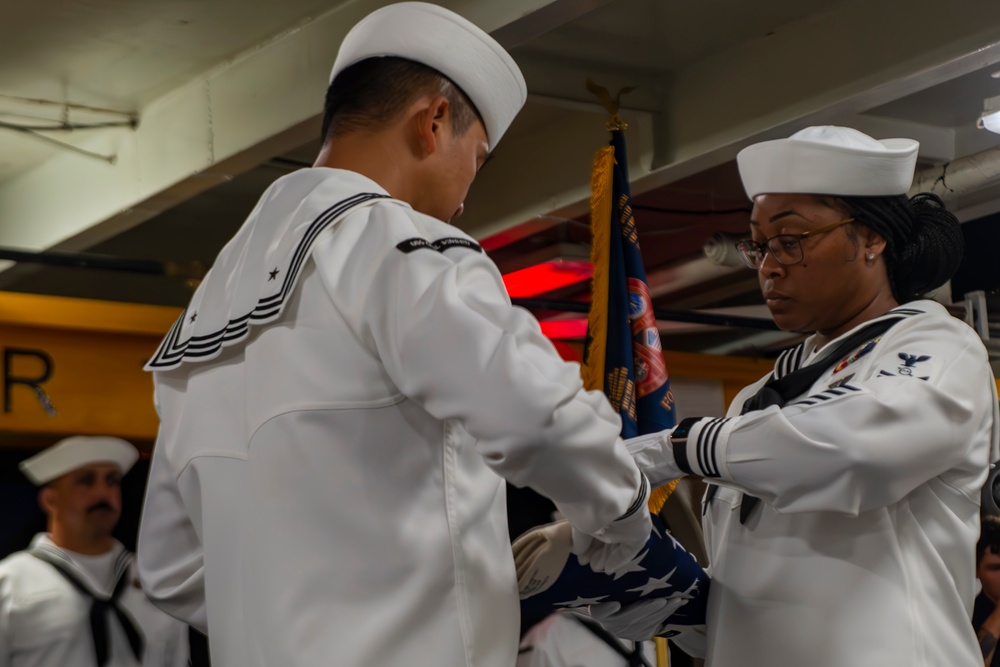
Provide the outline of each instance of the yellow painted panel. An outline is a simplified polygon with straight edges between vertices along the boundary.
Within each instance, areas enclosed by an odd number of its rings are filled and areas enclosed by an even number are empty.
[[[712,378],[722,380],[726,383],[738,384],[737,391],[745,385],[755,382],[774,368],[774,359],[767,359],[709,355],[693,353],[676,352],[665,350],[664,357],[668,372],[672,375],[696,378]]]
[[[28,433],[42,435],[105,434],[143,440],[154,439],[158,423],[152,402],[152,378],[141,368],[154,351],[160,336],[125,334],[112,332],[51,330],[34,327],[22,327],[0,324],[0,350],[2,365],[0,432]]]
[[[162,337],[180,314],[179,308],[40,295],[0,292],[0,325],[37,326],[49,328],[144,334]]]
[[[175,308],[0,292],[0,445],[17,438],[38,438],[42,441],[73,434],[109,434],[144,442],[153,441],[159,423],[152,403],[152,379],[141,369],[181,310]],[[724,398],[728,406],[739,390],[773,369],[773,360],[664,351],[667,368],[671,376],[722,380]]]
[[[110,434],[145,443],[155,438],[158,422],[152,402],[152,378],[141,369],[181,310],[175,308],[36,295],[0,292],[0,444],[33,442],[41,443],[72,434]]]

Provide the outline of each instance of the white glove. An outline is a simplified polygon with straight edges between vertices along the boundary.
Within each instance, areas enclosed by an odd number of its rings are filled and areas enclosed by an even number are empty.
[[[654,488],[658,488],[664,484],[686,475],[676,464],[670,438],[671,429],[648,434],[625,440],[627,450],[642,473],[647,477]]]
[[[563,571],[571,553],[572,530],[568,522],[561,521],[533,529],[514,540],[512,547],[517,575],[519,595],[522,600],[542,592],[551,587]]]
[[[595,571],[612,574],[634,561],[648,540],[652,527],[647,504],[649,493],[649,483],[645,476],[640,475],[640,488],[628,512],[622,517],[616,520],[593,535],[585,533],[573,526],[572,533],[572,552],[576,554],[581,564],[588,565]]]
[[[618,637],[635,641],[645,641],[662,633],[673,613],[688,601],[682,597],[652,599],[630,605],[622,609],[619,603],[614,602],[590,606],[590,615],[612,634]]]

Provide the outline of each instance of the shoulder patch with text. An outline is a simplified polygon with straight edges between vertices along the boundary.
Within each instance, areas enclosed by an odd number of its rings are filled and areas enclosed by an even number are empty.
[[[419,237],[415,237],[401,242],[396,245],[397,249],[405,253],[410,253],[424,248],[440,252],[456,247],[482,252],[482,249],[480,245],[468,239],[457,237],[448,237],[431,241]]]

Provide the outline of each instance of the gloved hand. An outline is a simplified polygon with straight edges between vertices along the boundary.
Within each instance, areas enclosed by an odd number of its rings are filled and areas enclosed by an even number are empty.
[[[572,532],[570,524],[566,521],[560,521],[555,523],[533,529],[519,537],[513,542],[512,547],[516,569],[519,593],[522,600],[547,590],[553,585],[562,573],[571,554]]]
[[[691,628],[704,627],[710,580],[691,554],[672,537],[658,517],[652,517],[653,528],[640,554],[619,570],[611,573],[598,572],[571,554],[572,530],[569,523],[561,522],[532,529],[514,541],[513,550],[517,571],[522,613],[540,618],[555,610],[584,607],[604,601],[597,614],[606,616],[618,611],[617,603],[631,606],[640,602],[657,599],[674,599],[669,630],[686,632]]]
[[[644,547],[652,529],[652,525],[647,505],[649,494],[649,483],[645,476],[640,476],[640,487],[629,511],[624,515],[593,535],[585,533],[573,526],[572,533],[572,551],[577,557],[581,564],[589,565],[594,571],[612,574],[634,561]]]
[[[635,641],[644,641],[663,633],[673,613],[688,601],[683,597],[679,596],[672,598],[659,598],[628,605],[623,610],[618,602],[592,605],[590,609],[591,616],[612,634],[618,637]]]

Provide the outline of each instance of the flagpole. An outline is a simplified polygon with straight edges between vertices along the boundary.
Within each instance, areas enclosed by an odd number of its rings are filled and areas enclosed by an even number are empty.
[[[621,96],[631,91],[633,87],[622,88],[614,98],[608,90],[588,78],[586,82],[587,89],[593,94],[610,114],[606,127],[612,134],[612,145],[603,148],[595,155],[591,186],[591,220],[592,238],[591,259],[594,269],[588,331],[587,353],[583,370],[585,386],[589,389],[604,390],[606,350],[609,335],[608,308],[611,298],[609,286],[610,267],[609,246],[610,227],[607,223],[618,203],[614,201],[612,182],[617,157],[614,146],[615,133],[623,133],[628,126],[619,114]],[[675,481],[655,490],[650,499],[650,510],[657,513],[676,486]],[[670,667],[669,652],[666,638],[654,637],[657,667]],[[619,166],[625,169],[624,160]],[[626,214],[631,220],[631,213]],[[652,310],[651,301],[648,307]]]

